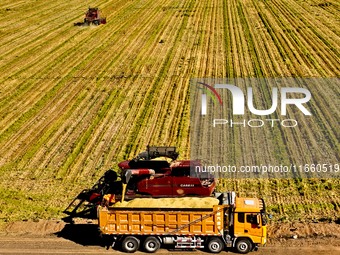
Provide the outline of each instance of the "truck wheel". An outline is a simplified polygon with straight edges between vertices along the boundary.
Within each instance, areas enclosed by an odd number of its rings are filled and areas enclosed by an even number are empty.
[[[161,244],[157,237],[151,236],[150,236],[146,238],[143,244],[143,247],[145,251],[149,253],[153,253],[157,251],[160,248]]]
[[[237,252],[243,254],[245,254],[251,251],[252,247],[252,243],[247,239],[240,239],[236,241],[236,245],[235,247]]]
[[[132,253],[138,250],[140,243],[139,239],[133,236],[126,236],[122,242],[122,249],[123,251],[128,253]]]
[[[210,239],[207,246],[208,251],[212,253],[219,253],[224,249],[224,245],[223,241],[220,238],[214,237]]]

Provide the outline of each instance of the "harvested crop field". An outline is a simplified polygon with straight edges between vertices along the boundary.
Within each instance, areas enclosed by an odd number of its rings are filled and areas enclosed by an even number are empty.
[[[131,158],[145,149],[146,145],[177,146],[182,159],[190,157],[189,116],[189,79],[197,77],[340,77],[340,39],[339,2],[335,0],[324,1],[320,0],[206,0],[202,1],[156,0],[123,1],[119,0],[95,1],[65,0],[47,1],[15,1],[3,0],[0,4],[0,139],[0,218],[2,222],[21,220],[62,217],[61,212],[80,190],[90,187],[109,168],[117,169],[117,164],[124,159]],[[219,184],[219,191],[234,190],[241,196],[262,196],[267,202],[269,212],[273,214],[275,220],[288,221],[339,221],[340,205],[340,182],[338,178],[325,179],[252,179],[222,180]],[[296,134],[291,138],[299,139],[318,136],[324,152],[339,161],[339,101],[340,87],[311,88],[325,110],[314,114],[316,120],[323,125],[322,134],[315,134],[308,126],[303,135]],[[107,24],[98,26],[77,27],[72,24],[81,21],[88,6],[94,4],[100,8],[107,19]],[[281,143],[278,152],[286,162],[295,148],[286,149]],[[301,156],[308,146],[304,145],[298,149]],[[279,130],[278,135],[286,137],[285,130]],[[230,160],[235,163],[236,154]]]

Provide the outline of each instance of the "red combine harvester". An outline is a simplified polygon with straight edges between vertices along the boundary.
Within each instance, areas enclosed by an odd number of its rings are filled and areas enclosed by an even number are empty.
[[[116,172],[108,169],[92,188],[83,190],[70,204],[64,212],[69,215],[63,220],[71,222],[73,217],[90,218],[96,218],[96,206],[101,203],[104,195],[109,194],[113,194],[116,200],[120,200],[123,196],[127,200],[144,197],[150,197],[157,198],[166,197],[197,196],[202,197],[211,196],[215,189],[216,183],[213,177],[208,175],[202,176],[196,175],[190,171],[191,167],[201,164],[197,161],[189,160],[177,160],[178,154],[175,147],[154,147],[148,146],[146,151],[141,153],[131,160],[124,161],[118,164],[121,171],[120,179]],[[127,186],[126,191],[123,195],[123,183]],[[161,157],[163,159],[154,160]]]
[[[85,15],[84,22],[78,22],[73,24],[76,26],[87,26],[91,24],[95,25],[106,24],[106,18],[102,17],[101,16],[101,10],[100,12],[99,8],[90,8],[89,6],[88,10]]]

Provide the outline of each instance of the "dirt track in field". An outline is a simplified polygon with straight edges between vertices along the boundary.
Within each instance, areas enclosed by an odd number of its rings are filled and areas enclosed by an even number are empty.
[[[80,243],[60,237],[53,236],[41,237],[27,237],[21,236],[7,237],[0,237],[0,254],[124,254],[123,251],[108,249],[100,244],[95,242],[86,244]],[[260,247],[258,251],[250,253],[248,254],[267,255],[273,254],[278,255],[282,254],[287,255],[302,255],[300,254],[308,255],[313,254],[336,255],[340,253],[340,241],[335,238],[324,238],[326,239],[302,240],[288,240],[274,244],[270,244],[265,247]],[[176,254],[195,255],[208,254],[207,252],[196,250],[190,251],[161,249],[156,254]],[[223,252],[220,254],[237,254],[230,252]],[[143,252],[137,252],[134,254],[147,254]]]
[[[58,221],[47,221],[41,220],[38,222],[17,222],[8,224],[4,232],[0,232],[0,254],[103,254],[125,254],[118,250],[110,248],[103,242],[98,233],[96,224],[83,223],[77,223],[73,225]],[[278,255],[282,254],[287,255],[305,255],[314,254],[335,255],[340,253],[340,225],[335,223],[316,223],[318,224],[287,223],[278,225],[272,224],[269,228],[269,240],[266,247],[260,247],[258,251],[249,254],[265,255],[272,254]],[[190,251],[161,249],[156,253],[161,254],[191,254],[198,255],[209,253],[199,250]],[[298,235],[297,239],[290,238],[292,234]],[[220,253],[222,254],[235,254],[230,251]],[[138,252],[134,254],[147,254],[143,252]]]

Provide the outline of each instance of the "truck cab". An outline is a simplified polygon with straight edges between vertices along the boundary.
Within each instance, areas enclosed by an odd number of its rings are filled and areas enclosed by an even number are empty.
[[[227,246],[236,248],[237,252],[245,254],[253,250],[257,250],[258,244],[262,245],[266,243],[267,229],[267,222],[265,209],[265,205],[263,199],[253,198],[246,198],[236,197],[235,202],[234,209],[229,213],[228,217],[230,218],[229,223],[229,229],[226,229],[227,233],[226,238],[227,242]]]

